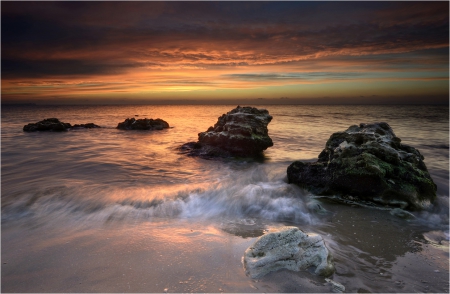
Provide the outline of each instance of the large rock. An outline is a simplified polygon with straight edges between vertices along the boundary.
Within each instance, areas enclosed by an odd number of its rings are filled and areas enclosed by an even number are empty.
[[[42,131],[46,131],[61,132],[66,131],[72,128],[99,128],[101,127],[92,123],[82,124],[76,124],[72,126],[70,123],[65,123],[60,121],[56,118],[49,118],[35,123],[30,123],[27,125],[23,126],[23,131],[28,132]]]
[[[394,133],[390,126],[386,122],[355,125],[349,127],[346,131],[332,134],[327,142],[324,150],[319,154],[317,162],[309,163],[298,161],[291,164],[287,170],[288,181],[303,187],[318,195],[336,195],[356,201],[367,201],[387,205],[397,206],[413,210],[426,208],[436,199],[436,187],[423,161],[424,158],[417,149],[400,143],[401,141]]]
[[[323,276],[330,276],[334,271],[334,267],[331,256],[321,236],[316,234],[307,234],[295,227],[285,227],[278,231],[269,233],[260,237],[254,244],[245,251],[244,256],[244,265],[246,272],[251,278],[258,279],[270,272],[282,269],[286,269],[294,271],[306,270],[310,267],[315,267],[314,273]]]
[[[128,130],[161,130],[165,128],[169,128],[169,124],[165,121],[161,119],[157,118],[158,119],[146,119],[148,118],[142,119],[128,118],[123,122],[118,124],[117,129]]]
[[[189,155],[206,156],[254,156],[260,154],[269,147],[273,146],[272,140],[268,135],[268,131],[267,126],[272,119],[267,110],[250,107],[243,107],[237,106],[236,108],[227,113],[219,117],[217,123],[206,131],[198,134],[198,142],[191,142],[183,145],[181,149],[187,151]]]

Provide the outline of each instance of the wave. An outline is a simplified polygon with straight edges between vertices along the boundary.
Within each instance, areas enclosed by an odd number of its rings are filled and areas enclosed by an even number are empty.
[[[100,222],[119,220],[151,220],[155,218],[182,218],[211,219],[223,218],[242,219],[261,219],[273,221],[286,221],[303,224],[312,224],[315,220],[314,215],[306,193],[296,186],[287,184],[283,179],[272,181],[261,181],[257,178],[268,178],[264,171],[254,170],[246,173],[236,172],[226,179],[220,179],[213,183],[190,185],[191,189],[184,186],[171,186],[164,189],[146,188],[128,188],[92,186],[70,186],[66,185],[43,188],[35,192],[17,192],[11,195],[3,196],[2,203],[2,222],[33,221],[37,218],[48,221],[52,220],[72,218],[80,220]]]

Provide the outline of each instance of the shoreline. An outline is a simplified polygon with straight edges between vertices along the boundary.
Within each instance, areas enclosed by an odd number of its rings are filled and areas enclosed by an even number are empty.
[[[296,272],[284,270],[273,272],[258,280],[252,280],[246,276],[241,259],[245,250],[255,241],[259,235],[284,225],[279,223],[245,225],[197,219],[175,219],[159,218],[152,221],[112,221],[105,223],[91,223],[84,221],[69,221],[62,225],[49,222],[41,225],[2,225],[2,292],[168,292],[331,292],[331,287],[322,277],[314,275],[311,270]],[[405,221],[375,210],[349,207],[323,203],[326,209],[333,212],[321,224],[297,226],[304,230],[317,232],[322,235],[335,260],[336,272],[331,278],[345,286],[347,292],[367,291],[376,292],[448,292],[448,240],[439,246],[410,229],[401,230]],[[355,265],[352,260],[355,253],[359,260]],[[376,241],[387,237],[393,238],[380,243]],[[352,217],[346,217],[351,211],[355,212]]]

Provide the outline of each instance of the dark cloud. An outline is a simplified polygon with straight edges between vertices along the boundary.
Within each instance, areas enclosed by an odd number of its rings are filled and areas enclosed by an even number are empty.
[[[3,1],[1,5],[1,65],[2,81],[18,87],[23,80],[38,85],[44,81],[61,81],[66,84],[70,76],[84,80],[106,80],[113,75],[117,75],[115,82],[120,82],[129,72],[137,72],[132,78],[152,84],[181,86],[185,85],[226,86],[228,82],[256,84],[272,81],[288,84],[298,81],[337,80],[356,80],[360,78],[379,78],[380,70],[388,77],[410,77],[397,73],[416,70],[415,78],[443,78],[448,71],[449,17],[449,1],[434,2],[350,1],[310,2],[300,1],[278,2],[229,2],[145,1],[131,2],[102,1],[98,2],[68,1],[41,2]],[[186,76],[158,76],[156,80],[145,81],[149,73],[188,68],[208,71],[198,77]],[[8,93],[15,93],[17,88],[11,88]],[[124,90],[110,86],[116,91]]]
[[[34,60],[12,59],[2,59],[1,69],[2,71],[2,78],[32,78],[44,76],[73,76],[80,75],[103,74],[116,74],[124,72],[127,68],[140,66],[135,64],[108,64],[99,62],[95,62],[83,60],[66,59],[62,60]]]
[[[60,55],[64,52],[71,58],[70,54],[84,55],[84,59],[104,57],[101,51],[117,51],[110,59],[144,58],[153,51],[159,52],[157,58],[165,62],[178,59],[190,62],[225,64],[273,63],[278,58],[283,62],[317,54],[351,55],[409,51],[448,46],[448,2],[419,2],[412,5],[407,3],[363,2],[280,2],[105,2],[26,2],[2,2],[2,59],[20,59],[20,64],[35,59],[50,59],[54,55]],[[254,52],[253,57],[248,54],[241,59],[228,53],[230,61],[226,63],[227,55],[216,52]]]

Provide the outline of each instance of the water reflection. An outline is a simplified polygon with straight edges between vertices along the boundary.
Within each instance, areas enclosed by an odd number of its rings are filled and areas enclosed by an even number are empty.
[[[242,219],[238,220],[226,220],[220,224],[220,228],[225,232],[241,238],[252,238],[259,237],[265,234],[267,231],[266,225],[260,221],[256,221],[252,219]]]

